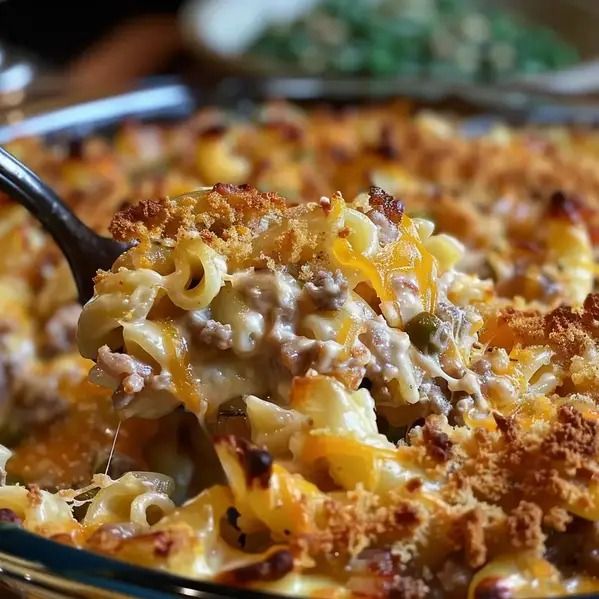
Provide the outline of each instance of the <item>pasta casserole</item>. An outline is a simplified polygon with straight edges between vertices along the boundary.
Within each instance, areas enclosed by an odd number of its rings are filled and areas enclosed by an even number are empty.
[[[5,483],[0,488],[0,519],[70,545],[185,576],[296,596],[341,598],[506,598],[559,596],[599,590],[599,425],[597,420],[599,295],[595,294],[596,180],[585,168],[596,162],[590,140],[560,131],[523,133],[499,128],[481,141],[459,133],[459,124],[433,116],[395,116],[394,127],[382,126],[375,150],[361,149],[352,157],[363,124],[369,132],[391,108],[345,116],[300,116],[287,106],[286,119],[322,119],[312,131],[307,121],[288,123],[284,139],[294,144],[299,130],[313,136],[310,147],[318,157],[328,132],[345,133],[345,155],[334,168],[323,159],[322,178],[297,175],[301,160],[280,139],[272,153],[278,167],[249,170],[237,181],[234,167],[247,168],[272,130],[250,133],[238,124],[239,156],[216,164],[233,182],[224,183],[184,169],[167,182],[167,195],[123,203],[109,226],[113,237],[132,244],[109,271],[97,273],[94,297],[82,308],[76,336],[80,357],[70,354],[52,358],[78,370],[60,384],[70,409],[51,429],[53,439],[37,433],[11,450],[0,446]],[[118,443],[93,474],[90,460],[73,458],[75,439],[86,455],[110,442],[118,422]],[[198,147],[211,153],[225,134],[213,126],[199,136]],[[32,480],[32,455],[59,472]],[[567,189],[566,174],[552,169],[568,163],[576,190]],[[198,190],[176,195],[187,182]],[[572,158],[583,143],[583,161]],[[121,468],[110,462],[120,453]]]

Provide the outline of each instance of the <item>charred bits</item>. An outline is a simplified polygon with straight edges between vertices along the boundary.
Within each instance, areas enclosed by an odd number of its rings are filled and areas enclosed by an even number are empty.
[[[267,450],[256,447],[248,441],[242,438],[230,436],[224,438],[229,445],[233,448],[246,476],[246,481],[249,487],[256,481],[263,488],[267,488],[269,483],[272,472],[273,460],[271,455]]]
[[[400,224],[404,211],[404,206],[402,202],[386,192],[382,189],[376,186],[370,186],[369,193],[370,205],[375,209],[380,211],[392,222],[396,224]]]

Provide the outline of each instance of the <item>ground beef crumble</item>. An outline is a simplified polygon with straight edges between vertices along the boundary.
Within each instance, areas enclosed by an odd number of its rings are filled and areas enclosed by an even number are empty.
[[[231,325],[222,323],[212,319],[207,319],[200,313],[191,313],[189,319],[190,330],[194,339],[207,346],[215,348],[222,351],[230,349],[233,343],[233,337]]]
[[[348,295],[348,282],[340,271],[338,270],[333,273],[326,271],[321,271],[317,272],[312,280],[306,283],[304,290],[319,309],[328,310],[338,310],[343,306],[347,299]]]

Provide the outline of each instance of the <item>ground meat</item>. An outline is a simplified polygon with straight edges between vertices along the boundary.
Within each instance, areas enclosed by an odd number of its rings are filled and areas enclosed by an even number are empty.
[[[394,378],[399,378],[402,367],[407,361],[407,355],[410,345],[409,337],[402,331],[398,331],[387,326],[381,317],[368,321],[365,333],[360,338],[372,354],[372,360],[368,363],[369,379],[382,378],[385,382]]]
[[[420,402],[428,403],[431,412],[437,414],[443,414],[447,416],[450,412],[452,407],[448,397],[450,394],[447,389],[447,382],[438,376],[435,380],[424,380],[419,388]]]
[[[115,408],[119,411],[123,411],[130,408],[137,394],[144,390],[159,391],[168,391],[171,386],[171,378],[169,373],[162,373],[158,375],[152,375],[144,379],[142,384],[135,390],[131,390],[131,388],[127,391],[123,386],[119,387],[113,394],[113,403]],[[130,415],[137,415],[150,418],[155,416],[150,416],[147,412],[141,413],[128,411]],[[160,411],[158,402],[153,402],[154,414],[157,409]]]
[[[91,377],[104,374],[114,379],[120,380],[119,388],[123,390],[125,394],[130,395],[140,392],[144,387],[146,380],[153,374],[152,369],[149,365],[145,364],[126,354],[112,352],[108,346],[104,345],[99,349],[96,366],[92,370]]]
[[[263,315],[274,314],[288,318],[295,311],[299,287],[293,278],[283,272],[261,271],[256,270],[236,274],[231,282],[235,289],[241,292],[249,307]]]
[[[346,302],[348,295],[348,285],[347,281],[341,272],[338,270],[333,273],[326,271],[321,271],[317,272],[312,281],[306,283],[304,290],[320,310],[339,310]]]
[[[148,418],[160,417],[173,409],[178,401],[172,396],[171,389],[172,384],[171,375],[167,372],[154,373],[152,367],[126,354],[111,351],[108,346],[102,346],[98,352],[97,362],[90,372],[89,377],[92,382],[113,390],[113,406],[126,417],[137,416]],[[143,396],[138,396],[143,391],[157,392],[150,403],[136,402],[138,398],[143,400]]]
[[[210,319],[206,319],[201,312],[190,313],[189,325],[193,338],[206,345],[214,347],[220,350],[226,350],[232,348],[232,329],[230,324],[226,324]]]
[[[397,225],[391,221],[379,210],[371,210],[367,215],[377,228],[380,242],[385,245],[394,241],[398,238],[399,232]]]
[[[47,350],[58,353],[67,351],[75,346],[77,326],[79,317],[81,312],[81,306],[78,304],[71,304],[60,307],[55,313],[46,323],[45,328]]]
[[[322,348],[323,342],[303,337],[294,336],[280,344],[280,361],[289,371],[293,376],[303,375],[314,363],[317,360]]]
[[[349,357],[340,357],[342,346],[333,341],[322,341],[294,335],[290,335],[284,339],[271,338],[272,350],[275,354],[275,360],[279,363],[294,376],[304,375],[308,370],[313,369],[320,373],[334,376],[349,386],[356,386],[363,378],[365,374],[365,364],[370,360],[370,353],[364,348],[354,348]]]

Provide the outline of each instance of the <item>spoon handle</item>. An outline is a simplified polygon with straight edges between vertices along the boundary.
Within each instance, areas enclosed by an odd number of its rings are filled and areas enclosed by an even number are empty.
[[[66,258],[74,277],[78,292],[80,302],[85,303],[93,294],[93,279],[98,269],[109,269],[114,261],[128,247],[111,239],[101,237],[83,223],[41,179],[5,149],[0,146],[0,189],[24,206],[52,237]]]

